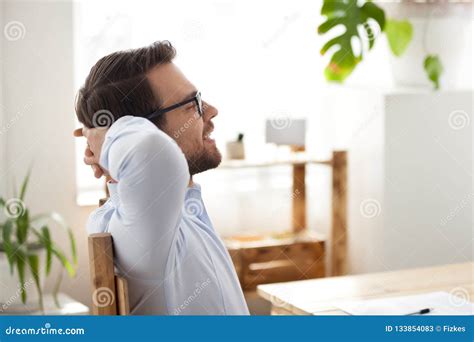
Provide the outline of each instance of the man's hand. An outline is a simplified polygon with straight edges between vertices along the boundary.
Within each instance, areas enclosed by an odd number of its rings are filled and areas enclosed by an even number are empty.
[[[91,166],[93,170],[95,178],[101,178],[105,174],[107,177],[107,173],[99,166],[100,156],[101,150],[107,130],[102,128],[95,128],[91,129],[83,127],[85,128],[79,128],[74,131],[74,136],[79,137],[84,136],[87,140],[87,147],[85,151],[84,163]]]

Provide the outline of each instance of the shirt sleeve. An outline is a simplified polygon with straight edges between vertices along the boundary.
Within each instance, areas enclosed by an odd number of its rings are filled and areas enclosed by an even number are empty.
[[[146,119],[137,117],[126,116],[119,119],[111,126],[106,135],[102,149],[100,161],[101,166],[109,172],[112,178],[116,180],[116,197],[110,201],[116,204],[114,220],[118,220],[119,224],[114,226],[119,227],[126,236],[121,235],[120,244],[128,243],[127,254],[130,259],[137,261],[144,256],[153,259],[157,258],[162,259],[166,257],[175,234],[182,212],[186,189],[190,179],[187,162],[183,153],[175,141]],[[117,232],[111,231],[113,235]]]

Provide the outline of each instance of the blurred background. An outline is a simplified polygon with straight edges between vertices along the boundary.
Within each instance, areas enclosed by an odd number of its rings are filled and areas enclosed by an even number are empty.
[[[275,141],[272,131],[294,127],[286,133],[305,147],[305,159],[330,160],[334,151],[347,151],[347,238],[346,273],[365,273],[473,260],[472,115],[472,2],[423,1],[375,2],[385,13],[385,26],[381,27],[378,15],[358,24],[359,44],[349,45],[349,54],[332,60],[334,49],[320,55],[323,45],[352,26],[354,19],[349,16],[346,28],[336,27],[326,33],[320,25],[338,11],[322,13],[323,2],[318,0],[82,1],[26,1],[0,0],[0,195],[5,199],[12,198],[32,165],[31,176],[24,201],[31,213],[58,212],[71,229],[77,245],[77,271],[74,278],[63,277],[61,292],[86,305],[90,304],[86,219],[104,195],[104,182],[93,178],[92,171],[82,163],[85,142],[72,137],[72,131],[79,126],[74,113],[74,96],[98,58],[115,51],[144,46],[158,40],[170,40],[178,52],[176,63],[201,91],[204,98],[219,109],[214,136],[226,159],[239,158],[229,146],[241,133],[246,160],[261,162],[291,156],[289,143]],[[207,209],[215,227],[223,236],[256,241],[263,235],[286,234],[292,227],[292,163],[270,167],[223,167],[197,176],[196,181],[201,184]],[[332,198],[331,168],[308,163],[305,182],[305,229],[323,237],[330,235]],[[54,223],[50,229],[57,244],[70,254],[68,235]],[[51,274],[45,281],[45,293],[54,290],[61,263],[53,263]],[[3,255],[2,281],[5,288],[8,268]],[[265,313],[265,305],[257,302],[252,310]]]

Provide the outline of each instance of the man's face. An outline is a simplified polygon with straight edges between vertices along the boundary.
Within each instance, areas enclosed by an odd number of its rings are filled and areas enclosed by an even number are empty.
[[[182,150],[187,160],[190,174],[196,174],[218,166],[222,158],[220,153],[216,146],[215,141],[209,137],[214,128],[212,120],[218,113],[216,108],[204,101],[203,102],[203,117],[199,116],[196,103],[193,101],[181,107],[165,113],[164,125],[160,128],[175,140]],[[149,82],[155,96],[161,99],[162,103],[161,108],[165,108],[193,97],[198,89],[188,80],[177,66],[172,63],[168,63],[157,66],[147,74]]]

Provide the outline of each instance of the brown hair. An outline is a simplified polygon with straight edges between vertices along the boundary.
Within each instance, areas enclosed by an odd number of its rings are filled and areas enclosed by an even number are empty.
[[[160,64],[171,62],[177,53],[169,41],[158,41],[146,47],[135,49],[115,52],[100,59],[92,68],[83,86],[79,91],[76,98],[75,110],[79,121],[87,127],[109,126],[119,118],[126,115],[143,116],[152,112],[160,106],[160,99],[155,98],[146,75],[152,68]],[[158,125],[162,122],[154,122]]]

